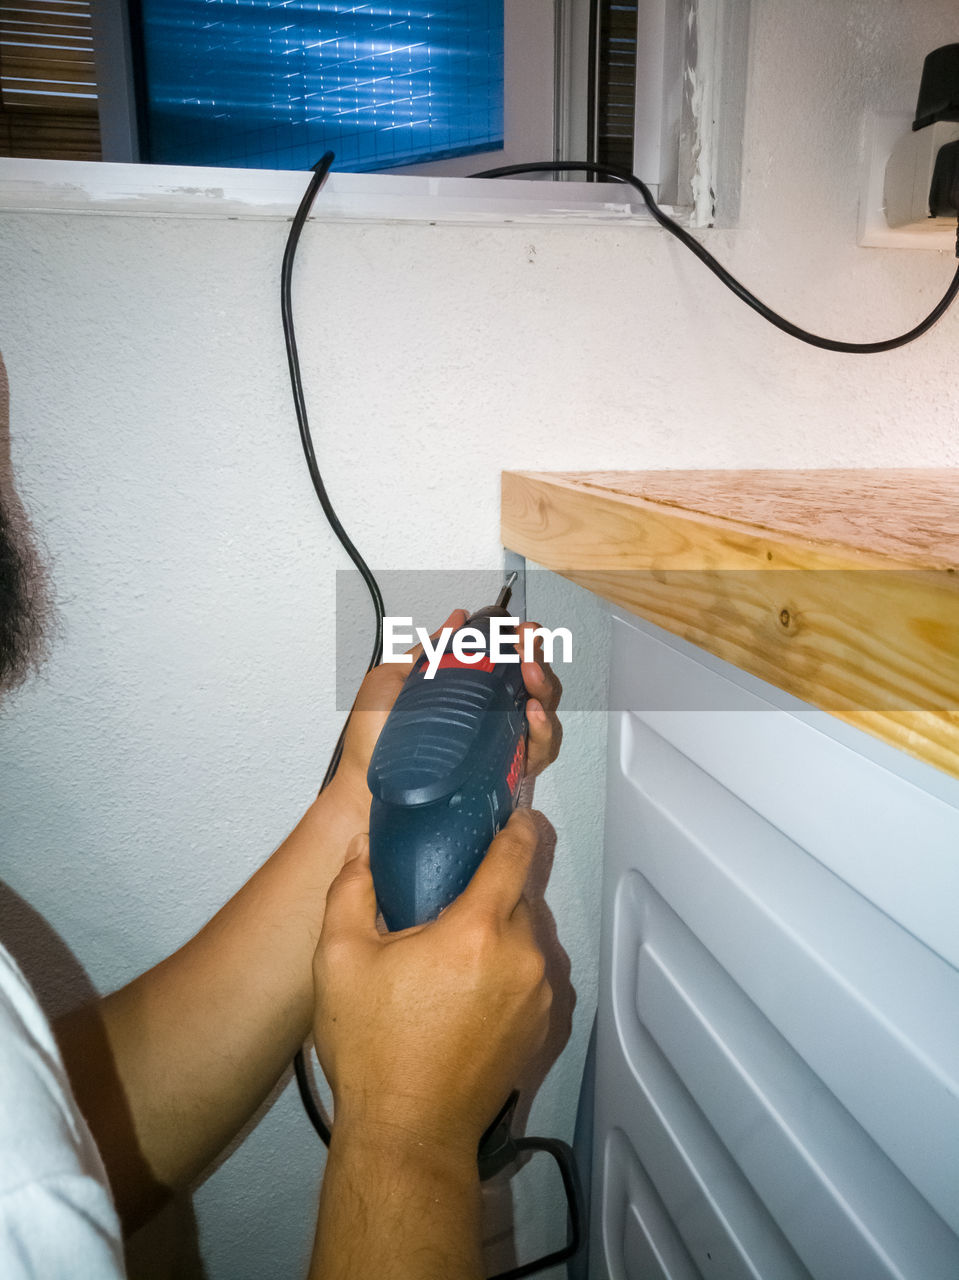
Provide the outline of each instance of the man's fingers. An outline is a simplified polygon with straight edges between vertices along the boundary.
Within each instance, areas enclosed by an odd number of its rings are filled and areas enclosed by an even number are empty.
[[[484,910],[503,920],[509,919],[521,900],[537,843],[537,832],[534,820],[528,810],[515,810],[504,828],[494,839],[486,855],[463,894],[448,910],[447,916],[458,915],[459,911]]]
[[[527,776],[534,777],[556,758],[561,747],[563,732],[561,723],[555,713],[547,713],[540,702],[535,699],[529,699],[526,707],[529,741]]]
[[[527,705],[527,717],[529,728],[529,747],[527,775],[533,778],[557,757],[562,739],[562,727],[556,711],[562,692],[561,682],[544,660],[541,636],[534,639],[533,660],[521,664],[522,675],[529,698]],[[523,623],[520,628],[520,653],[522,657],[526,635],[537,629],[538,623]]]
[[[549,666],[541,662],[522,662],[521,669],[525,686],[529,695],[538,699],[549,713],[554,713],[559,703],[562,691],[562,687],[558,678]]]
[[[561,683],[552,668],[544,661],[543,646],[541,636],[534,639],[533,661],[522,663],[522,672],[528,693],[540,701],[548,713],[553,712],[558,704],[562,691]],[[524,622],[519,626],[520,640],[519,650],[522,658],[524,652],[524,638],[527,633],[535,632],[540,627],[536,622]]]
[[[332,883],[328,892],[322,932],[323,938],[328,941],[345,936],[361,936],[378,937],[376,926],[377,904],[369,862],[369,841],[367,835],[357,835],[351,840],[344,865]]]
[[[402,664],[384,663],[375,668],[366,675],[357,693],[351,712],[351,718],[358,718],[367,712],[375,714],[389,711],[399,692],[410,668]]]
[[[535,660],[521,663],[522,676],[529,698],[526,709],[529,732],[529,748],[526,775],[533,778],[555,759],[559,752],[562,739],[562,727],[556,712],[562,691],[561,683],[549,666],[543,661],[543,648],[541,638],[536,636],[533,654]],[[530,622],[521,625],[520,653],[522,657],[525,634],[537,630],[538,624]]]

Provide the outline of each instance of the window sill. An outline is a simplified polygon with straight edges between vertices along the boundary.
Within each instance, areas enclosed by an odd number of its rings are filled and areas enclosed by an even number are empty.
[[[0,158],[0,210],[186,217],[269,218],[289,219],[297,206],[307,181],[306,172],[139,165],[9,158]],[[459,178],[370,174],[333,173],[314,206],[314,220],[337,221],[497,224],[571,222],[593,224],[626,223],[637,226],[656,226],[637,195],[633,204],[622,184],[500,179],[494,184]]]

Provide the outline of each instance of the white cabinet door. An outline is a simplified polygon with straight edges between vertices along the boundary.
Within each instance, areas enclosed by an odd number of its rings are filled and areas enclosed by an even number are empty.
[[[826,718],[646,625],[618,617],[613,626],[608,814],[594,1130],[590,1276],[595,1280],[746,1280],[957,1280],[959,1276],[959,785]]]

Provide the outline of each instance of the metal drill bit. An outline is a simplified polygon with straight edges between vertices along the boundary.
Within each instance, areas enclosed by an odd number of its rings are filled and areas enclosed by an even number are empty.
[[[495,607],[506,609],[512,594],[512,588],[517,579],[518,575],[517,571],[512,571],[507,576],[503,587],[495,602]]]

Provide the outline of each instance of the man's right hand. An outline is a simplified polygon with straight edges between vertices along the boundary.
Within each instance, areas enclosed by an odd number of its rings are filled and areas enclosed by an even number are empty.
[[[524,890],[537,839],[534,821],[527,811],[517,810],[497,837],[464,893],[432,923],[395,934],[380,934],[366,836],[355,837],[343,868],[330,888],[322,932],[314,962],[316,998],[315,1039],[319,1058],[334,1093],[336,1131],[362,1129],[365,1138],[378,1134],[391,1146],[401,1143],[467,1152],[474,1161],[479,1140],[546,1036],[552,993],[545,977],[545,960],[534,938]]]

